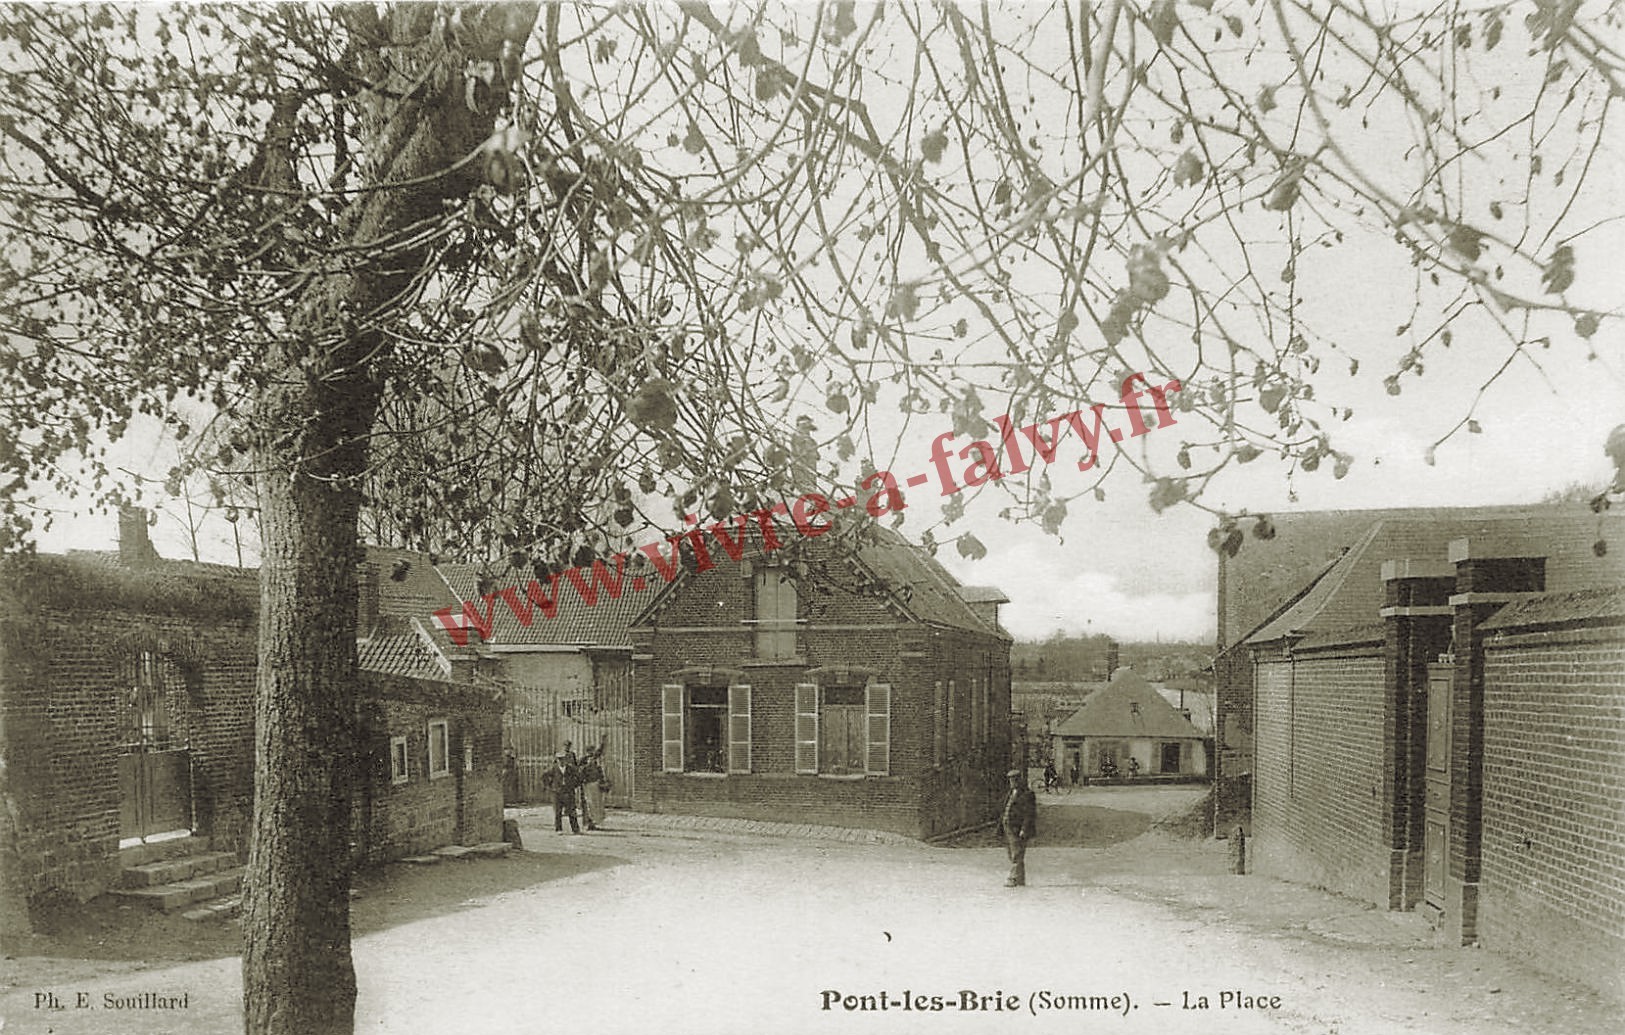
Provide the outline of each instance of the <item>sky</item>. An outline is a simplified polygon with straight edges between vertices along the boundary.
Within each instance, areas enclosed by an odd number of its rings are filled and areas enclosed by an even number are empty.
[[[1216,510],[1257,513],[1293,509],[1350,509],[1392,506],[1463,506],[1533,502],[1577,484],[1601,485],[1613,472],[1601,447],[1610,429],[1625,422],[1625,335],[1613,318],[1587,343],[1571,333],[1552,334],[1550,348],[1513,358],[1477,398],[1485,379],[1508,358],[1504,339],[1476,333],[1469,321],[1449,351],[1431,350],[1423,377],[1405,379],[1399,396],[1387,394],[1382,383],[1411,341],[1394,330],[1416,295],[1415,272],[1395,245],[1375,239],[1304,260],[1294,289],[1306,299],[1306,315],[1320,328],[1336,327],[1338,351],[1361,360],[1361,373],[1351,376],[1346,361],[1328,359],[1313,378],[1318,401],[1353,408],[1356,416],[1334,428],[1332,445],[1356,458],[1346,478],[1335,480],[1328,466],[1291,478],[1282,463],[1268,456],[1221,473],[1208,487],[1201,504]],[[1000,617],[1017,638],[1103,633],[1125,640],[1212,640],[1217,561],[1205,541],[1213,515],[1184,504],[1156,514],[1131,469],[1114,471],[1103,501],[1076,501],[1059,537],[1001,519],[999,492],[967,496],[964,518],[934,533],[941,540],[969,530],[988,548],[982,560],[965,560],[948,544],[937,555],[965,583],[1000,587],[1010,599]],[[1625,234],[1615,231],[1578,256],[1579,290],[1612,304],[1625,280]],[[894,470],[902,477],[928,468],[931,439],[952,425],[945,415],[917,417],[905,426],[880,420],[870,429],[896,442]],[[70,504],[39,542],[41,550],[112,547],[117,523],[110,515],[73,514]],[[120,464],[160,478],[171,461],[171,445],[155,434],[136,432],[114,448]],[[153,539],[164,556],[191,557],[194,549],[181,506],[162,499]],[[204,559],[235,564],[238,544],[230,525],[216,519],[200,530],[197,552]],[[942,501],[921,489],[900,531],[912,536],[935,524]],[[1590,173],[1598,182],[1625,185],[1625,163],[1617,133]],[[1181,432],[1175,426],[1132,441],[1168,469]],[[1060,458],[1047,471],[1059,496],[1082,492],[1091,481]],[[1430,447],[1471,412],[1482,431],[1457,433],[1430,454]],[[1597,212],[1597,220],[1619,220],[1610,196]],[[1490,184],[1507,170],[1481,168],[1475,172]],[[1379,133],[1369,158],[1381,162]],[[1114,401],[1106,394],[1074,405]],[[823,425],[832,421],[829,412],[814,413]],[[245,560],[254,562],[252,534]]]

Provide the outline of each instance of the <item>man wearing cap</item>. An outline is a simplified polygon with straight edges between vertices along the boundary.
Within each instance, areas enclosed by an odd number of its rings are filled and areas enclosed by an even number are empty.
[[[1011,867],[1005,887],[1025,886],[1025,855],[1027,844],[1036,834],[1036,797],[1027,785],[1023,771],[1019,768],[1008,771],[1009,791],[1001,811],[998,833],[1005,839]]]
[[[544,776],[544,785],[552,791],[554,799],[555,832],[563,834],[563,817],[568,816],[572,833],[579,834],[580,830],[576,809],[579,781],[576,768],[570,761],[565,752],[561,751],[556,754],[554,764]]]

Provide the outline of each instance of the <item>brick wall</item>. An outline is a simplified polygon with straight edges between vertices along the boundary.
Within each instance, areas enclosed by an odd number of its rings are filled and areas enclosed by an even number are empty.
[[[1215,659],[1215,713],[1213,775],[1216,832],[1227,833],[1239,823],[1245,830],[1250,824],[1254,759],[1253,663],[1250,652],[1245,647],[1234,647]]]
[[[991,821],[1001,800],[1010,761],[1009,643],[997,636],[905,622],[881,600],[835,586],[803,587],[797,607],[806,624],[798,632],[798,657],[781,663],[754,658],[754,634],[739,621],[752,613],[750,582],[737,567],[721,562],[716,569],[680,582],[652,625],[632,631],[639,659],[634,676],[635,807],[649,810],[877,828],[929,837]],[[892,686],[889,775],[881,778],[795,774],[795,684],[813,681],[809,669],[859,665]],[[708,665],[743,673],[729,679],[751,685],[751,774],[663,773],[661,686],[681,680],[679,669]],[[950,679],[956,691],[950,708],[945,695]],[[936,683],[944,686],[943,707],[939,709]]]
[[[209,625],[195,617],[45,610],[0,616],[0,688],[4,718],[0,740],[17,817],[18,866],[30,896],[54,887],[83,899],[102,892],[116,878],[120,820],[119,759],[128,736],[128,667],[139,652],[149,649],[158,656],[170,706],[170,729],[176,740],[189,745],[195,830],[241,848],[252,808],[252,703],[257,635],[251,621],[231,620]]]
[[[1387,906],[1391,888],[1390,858],[1385,838],[1388,823],[1384,800],[1384,659],[1379,647],[1361,645],[1293,657],[1277,651],[1257,658],[1257,748],[1253,794],[1253,866],[1257,872],[1319,886]]]
[[[1534,966],[1587,982],[1614,995],[1625,996],[1625,627],[1574,627],[1543,632],[1504,628],[1486,643],[1484,654],[1484,775],[1479,938],[1483,946],[1525,957]]]
[[[365,769],[358,780],[354,812],[354,839],[358,861],[377,863],[426,852],[445,845],[489,842],[501,839],[502,783],[501,704],[450,684],[366,674],[361,699],[360,747]],[[440,776],[429,775],[429,722],[442,719],[448,722],[448,772]],[[394,737],[406,738],[407,780],[401,784],[391,783],[389,745]],[[465,745],[472,748],[473,771],[465,771]]]

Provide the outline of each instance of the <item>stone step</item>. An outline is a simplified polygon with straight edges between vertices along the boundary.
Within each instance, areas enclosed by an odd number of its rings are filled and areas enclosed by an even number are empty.
[[[170,884],[196,877],[219,872],[237,866],[237,856],[230,852],[207,852],[202,854],[190,855],[133,866],[127,866],[122,872],[121,882],[124,888],[147,888]]]
[[[244,871],[241,866],[229,870],[207,874],[156,886],[113,890],[112,894],[133,902],[144,904],[166,913],[184,909],[197,903],[238,893],[242,885]]]
[[[119,850],[119,859],[122,866],[128,868],[190,855],[205,854],[213,847],[209,837],[192,835],[128,846]]]
[[[223,921],[238,917],[242,909],[242,893],[238,893],[208,900],[182,913],[183,918],[192,921]]]

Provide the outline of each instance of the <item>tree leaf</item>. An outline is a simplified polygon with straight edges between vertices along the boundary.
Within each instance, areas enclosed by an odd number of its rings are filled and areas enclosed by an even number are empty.
[[[1151,33],[1159,45],[1165,47],[1170,44],[1180,21],[1174,0],[1156,0],[1149,11],[1148,22]]]
[[[1175,164],[1172,177],[1173,182],[1176,187],[1199,184],[1203,180],[1204,164],[1193,148],[1188,148],[1182,154]]]
[[[926,134],[921,141],[921,151],[925,160],[932,163],[936,163],[942,160],[948,141],[944,128],[938,128]]]

